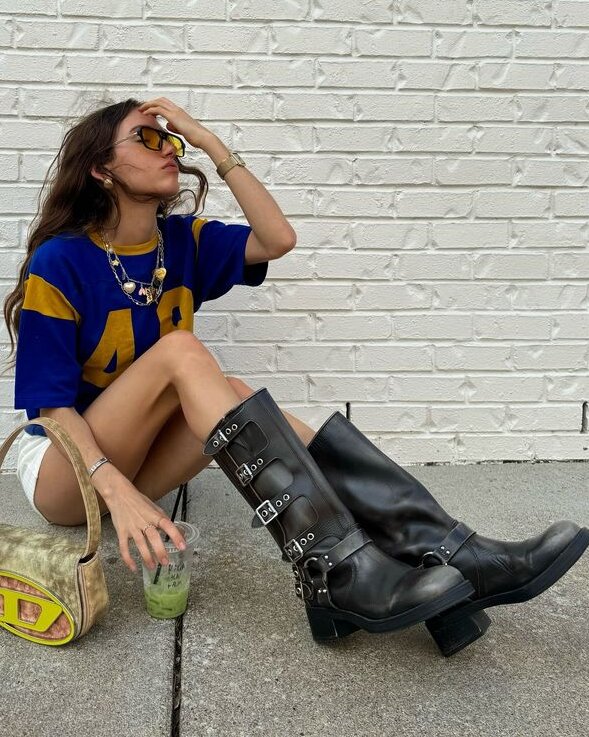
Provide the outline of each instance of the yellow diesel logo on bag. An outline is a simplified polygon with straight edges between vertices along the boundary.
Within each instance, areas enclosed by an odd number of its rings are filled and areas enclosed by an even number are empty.
[[[33,642],[51,645],[62,645],[72,639],[75,633],[73,618],[62,603],[49,591],[35,582],[13,573],[0,570],[0,625],[10,632]]]

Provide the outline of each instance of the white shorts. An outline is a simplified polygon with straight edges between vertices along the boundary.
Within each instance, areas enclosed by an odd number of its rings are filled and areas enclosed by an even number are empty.
[[[41,463],[45,452],[51,444],[51,440],[47,436],[31,435],[23,431],[18,444],[17,471],[17,476],[22,486],[28,500],[33,509],[47,522],[48,521],[35,506],[34,501],[34,493]]]

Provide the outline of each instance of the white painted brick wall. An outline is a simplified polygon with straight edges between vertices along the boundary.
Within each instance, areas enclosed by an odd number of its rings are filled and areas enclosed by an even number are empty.
[[[113,99],[170,95],[239,152],[280,204],[299,235],[296,251],[270,265],[268,281],[258,289],[241,288],[206,306],[196,317],[196,327],[227,373],[239,375],[255,387],[266,385],[280,402],[316,427],[335,409],[345,412],[388,453],[402,463],[589,458],[589,434],[581,432],[582,405],[589,400],[589,222],[589,2],[573,0],[257,0],[0,0],[0,290],[3,297],[12,288],[41,183],[68,123],[106,93]],[[211,178],[205,216],[243,222],[243,214],[205,155],[189,153]],[[13,376],[0,376],[0,436],[22,419],[12,408]],[[1,328],[3,356],[8,346],[6,327]]]

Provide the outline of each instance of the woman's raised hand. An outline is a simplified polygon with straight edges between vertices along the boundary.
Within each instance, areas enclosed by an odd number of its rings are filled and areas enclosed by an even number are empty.
[[[130,553],[128,540],[133,540],[146,566],[152,570],[156,567],[156,561],[166,566],[169,561],[163,542],[157,528],[167,534],[178,550],[186,547],[182,534],[162,509],[137,489],[121,472],[115,473],[114,482],[110,487],[108,495],[103,497],[110,512],[112,521],[117,533],[122,559],[132,572],[137,572],[137,567]]]
[[[145,102],[138,108],[140,112],[146,115],[161,116],[167,120],[167,128],[170,132],[179,134],[183,137],[195,148],[202,148],[202,144],[215,135],[215,134],[189,115],[186,111],[165,97],[159,97]]]

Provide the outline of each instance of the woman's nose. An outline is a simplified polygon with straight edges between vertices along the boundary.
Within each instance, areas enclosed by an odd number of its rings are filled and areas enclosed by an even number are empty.
[[[164,140],[162,146],[162,152],[166,157],[174,156],[175,152],[175,148],[172,143],[168,140]]]

